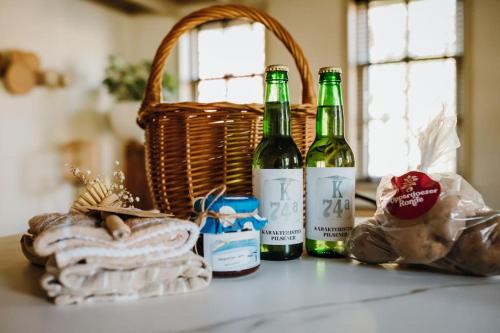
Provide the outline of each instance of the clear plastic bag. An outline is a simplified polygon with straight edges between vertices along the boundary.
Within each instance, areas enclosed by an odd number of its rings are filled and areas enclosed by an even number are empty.
[[[480,275],[484,276],[500,274],[500,212],[493,211],[486,206],[481,195],[466,181],[460,176],[454,173],[435,172],[427,174],[428,170],[439,170],[440,166],[447,163],[459,145],[456,129],[456,116],[448,116],[443,110],[420,135],[419,142],[421,153],[421,163],[417,171],[411,171],[399,177],[387,176],[382,178],[377,190],[377,209],[374,217],[355,227],[348,238],[347,247],[350,256],[362,262],[376,264],[395,262],[399,263],[418,264],[454,273]]]

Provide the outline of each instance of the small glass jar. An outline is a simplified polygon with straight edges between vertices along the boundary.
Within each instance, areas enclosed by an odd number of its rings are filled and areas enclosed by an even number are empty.
[[[268,221],[257,214],[259,203],[256,198],[249,196],[209,196],[195,200],[194,209],[197,215],[196,219],[200,227],[200,236],[197,243],[197,251],[203,256],[210,266],[215,277],[234,277],[246,275],[257,271],[260,265],[260,230]]]

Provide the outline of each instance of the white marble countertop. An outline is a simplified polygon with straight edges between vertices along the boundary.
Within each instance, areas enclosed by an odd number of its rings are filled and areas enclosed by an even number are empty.
[[[421,271],[366,266],[343,260],[326,260],[307,257],[289,262],[264,262],[258,272],[246,277],[231,279],[216,279],[209,288],[196,293],[137,301],[77,306],[55,306],[45,299],[37,281],[43,270],[28,264],[21,253],[18,242],[19,236],[0,238],[0,333],[51,332],[224,332],[381,332],[385,333],[460,332],[500,332],[500,279],[457,276]]]

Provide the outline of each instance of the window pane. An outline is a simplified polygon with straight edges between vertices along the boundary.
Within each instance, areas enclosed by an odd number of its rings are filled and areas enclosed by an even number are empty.
[[[444,55],[454,55],[456,52],[456,0],[424,0],[420,1],[413,1],[409,3],[409,55],[415,57],[435,56]]]
[[[376,62],[391,59],[399,59],[405,57],[406,41],[406,28],[407,10],[404,2],[384,1],[377,1],[375,2],[370,2],[368,13],[369,45],[369,58],[371,62]]]
[[[414,133],[417,133],[425,128],[430,121],[441,111],[443,107],[447,108],[448,112],[456,113],[456,63],[455,59],[440,60],[413,62],[409,64],[409,89],[408,93],[409,107],[408,121],[410,130]],[[419,151],[416,141],[410,145],[410,160],[413,165],[419,161]],[[440,169],[435,171],[455,171],[457,162],[453,161],[447,165],[440,166]]]
[[[367,125],[368,157],[368,175],[374,177],[379,177],[389,173],[400,174],[404,172],[409,168],[414,168],[419,164],[420,154],[416,135],[427,126],[430,121],[446,106],[450,112],[456,112],[456,61],[452,59],[410,62],[407,69],[405,63],[377,65],[370,66],[368,72],[368,84],[369,96]],[[446,165],[440,166],[439,171],[453,171],[457,168],[455,159]],[[408,109],[406,114],[406,98],[408,102]],[[407,74],[408,88],[406,83]]]
[[[419,165],[420,153],[418,147],[417,136],[441,110],[445,106],[451,112],[456,114],[456,89],[457,71],[455,59],[446,59],[405,62],[407,47],[409,57],[431,57],[452,56],[457,53],[457,33],[456,0],[430,0],[388,1],[371,1],[368,7],[369,61],[381,63],[367,66],[364,77],[366,88],[364,99],[366,107],[364,118],[364,135],[366,144],[368,163],[367,168],[368,176],[379,177],[388,174],[400,174]],[[439,171],[454,171],[456,167],[456,158],[447,165],[440,166]],[[382,64],[394,60],[402,62]]]
[[[228,100],[239,103],[256,102],[262,102],[263,96],[262,74],[265,66],[265,29],[262,24],[237,21],[222,24],[218,22],[203,26],[198,35],[198,77],[200,81],[197,86],[198,92],[198,101],[203,102]],[[228,81],[228,77],[234,77]]]
[[[256,77],[240,78],[231,79],[228,81],[227,100],[235,103],[263,103],[263,97],[262,88],[263,84],[262,80],[262,76],[254,76]]]
[[[226,80],[221,79],[219,80],[203,80],[198,83],[198,101],[202,103],[215,102],[224,101],[226,98]]]
[[[406,107],[406,63],[396,63],[394,64],[385,64],[369,66],[368,75],[368,90],[369,94],[368,107],[368,117],[371,119],[385,119],[398,117],[403,118]]]
[[[445,105],[450,111],[455,112],[456,106],[456,68],[455,59],[411,62],[409,66],[409,120],[411,129],[417,131],[427,124],[431,119],[435,117]]]
[[[385,120],[373,120],[368,122],[368,175],[374,177],[379,177],[390,174],[398,175],[407,170],[408,166],[407,161],[408,151],[408,147],[406,127],[404,120],[400,118]]]
[[[368,66],[368,89],[369,95],[367,115],[368,129],[367,128],[368,154],[368,175],[374,177],[380,177],[389,173],[399,173],[407,168],[408,143],[407,142],[405,114],[406,110],[406,85],[407,65],[404,63],[397,63],[393,64],[385,64]]]
[[[218,23],[217,24],[208,26],[201,29],[198,34],[198,75],[200,79],[223,77],[225,73],[225,49],[226,45],[224,39],[222,24]]]
[[[225,42],[228,47],[224,56],[226,74],[239,75],[259,74],[263,72],[265,62],[264,55],[264,38],[265,34],[263,25],[258,23],[253,24],[238,24],[227,27],[224,32],[225,36]]]

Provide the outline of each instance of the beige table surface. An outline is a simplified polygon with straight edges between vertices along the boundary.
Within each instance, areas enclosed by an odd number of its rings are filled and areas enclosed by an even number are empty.
[[[479,278],[361,265],[345,260],[326,260],[307,257],[288,262],[263,262],[258,272],[247,277],[214,281],[209,288],[195,293],[129,302],[73,306],[55,306],[46,299],[37,282],[44,269],[31,266],[21,254],[18,236],[0,238],[0,333],[65,332],[236,332],[298,332],[302,333],[323,332],[355,332],[412,333],[435,332],[500,333],[500,278]]]

